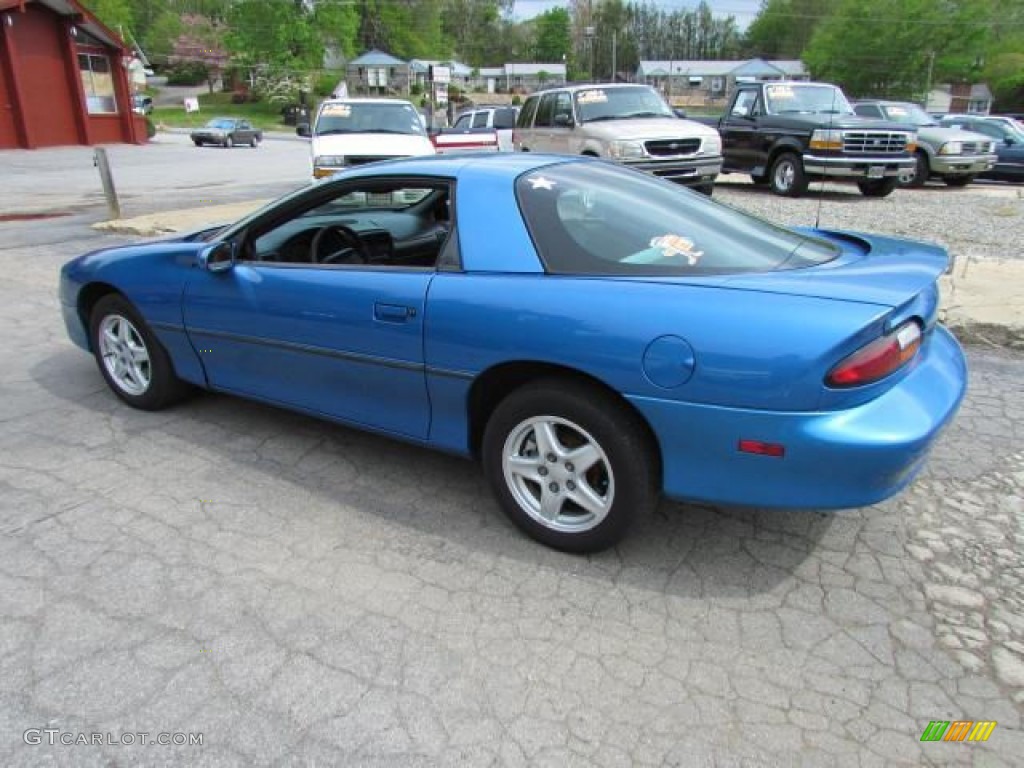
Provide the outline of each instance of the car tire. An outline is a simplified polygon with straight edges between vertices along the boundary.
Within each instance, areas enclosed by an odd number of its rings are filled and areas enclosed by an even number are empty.
[[[115,395],[132,407],[144,410],[159,410],[182,398],[191,390],[191,386],[177,378],[169,356],[137,311],[125,298],[118,294],[108,294],[97,302],[90,315],[90,335],[93,352],[103,378]]]
[[[635,518],[654,510],[658,499],[657,454],[638,415],[617,398],[596,387],[564,379],[547,379],[519,388],[500,402],[487,422],[482,443],[483,462],[486,475],[503,510],[516,526],[540,543],[563,551],[585,553],[606,549],[620,541]],[[579,461],[592,461],[581,472]]]
[[[955,176],[946,176],[943,180],[946,185],[953,187],[963,187],[974,181],[974,175],[967,174],[969,175]]]
[[[895,190],[898,185],[898,178],[891,177],[876,180],[864,181],[858,181],[857,185],[862,194],[867,197],[880,198],[888,196]]]
[[[915,154],[915,166],[911,173],[898,176],[898,182],[900,187],[909,188],[919,188],[923,186],[928,179],[930,172],[927,155],[920,151]]]
[[[223,144],[224,148],[231,149],[234,145],[234,141],[232,136],[228,135],[225,139]]]
[[[250,146],[254,149],[258,147],[260,141],[259,137],[255,136],[253,136],[250,142]]]
[[[194,143],[196,147],[201,147],[203,146],[203,142],[199,140],[193,140]]]
[[[808,186],[808,179],[803,169],[801,157],[793,152],[783,152],[776,157],[772,164],[769,176],[769,182],[773,193],[777,195],[796,198],[804,194]]]

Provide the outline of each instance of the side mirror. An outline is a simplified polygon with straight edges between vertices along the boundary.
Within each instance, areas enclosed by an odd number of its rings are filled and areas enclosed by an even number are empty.
[[[304,123],[298,123],[296,127],[296,135],[303,137],[310,137],[311,135],[310,127],[309,123],[302,122]]]
[[[559,114],[554,116],[554,122],[555,126],[564,127],[573,127],[574,121],[571,115],[563,114]]]
[[[681,108],[673,108],[673,112],[676,116],[676,117],[684,119],[688,117],[685,110]]]
[[[1008,135],[1004,137],[1004,143],[1008,146],[1012,146],[1017,143],[1016,139]]]
[[[200,251],[198,261],[200,268],[213,273],[218,273],[228,271],[233,267],[235,260],[235,247],[232,241],[221,241],[207,247]]]

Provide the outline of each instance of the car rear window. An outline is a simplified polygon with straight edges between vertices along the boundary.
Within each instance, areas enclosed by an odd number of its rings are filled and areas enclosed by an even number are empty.
[[[517,112],[514,108],[495,109],[493,124],[496,129],[510,129],[515,127]]]
[[[584,162],[548,166],[525,174],[516,181],[516,194],[528,228],[548,272],[561,274],[649,276],[740,273],[802,268],[836,259],[840,249],[828,241],[804,235],[717,203],[673,183],[602,161]]]

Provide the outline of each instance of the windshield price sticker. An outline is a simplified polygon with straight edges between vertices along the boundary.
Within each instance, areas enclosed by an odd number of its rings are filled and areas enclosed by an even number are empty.
[[[608,101],[607,94],[602,90],[591,90],[580,92],[577,98],[577,103],[585,105],[585,104],[604,103]]]
[[[768,86],[768,95],[773,98],[784,99],[791,99],[795,98],[795,94],[793,90],[790,86],[785,86],[775,85],[773,86]]]
[[[890,115],[894,115],[903,116],[907,115],[907,111],[904,107],[896,106],[891,106],[887,108]]]
[[[335,105],[328,105],[323,108],[322,114],[326,116],[347,117],[351,116],[351,106],[346,104],[337,104]]]

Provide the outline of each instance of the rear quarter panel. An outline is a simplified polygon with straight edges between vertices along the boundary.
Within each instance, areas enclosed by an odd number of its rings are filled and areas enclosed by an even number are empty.
[[[474,378],[492,367],[506,362],[533,361],[563,366],[590,375],[622,395],[776,411],[809,411],[826,405],[827,391],[823,383],[825,372],[848,352],[855,338],[879,333],[886,308],[875,305],[685,284],[670,284],[530,274],[441,273],[432,281],[425,318],[425,355],[433,412],[432,441],[452,450],[465,450],[467,397]],[[694,354],[688,380],[675,387],[657,386],[645,370],[643,359],[650,344],[664,335],[682,338]]]

